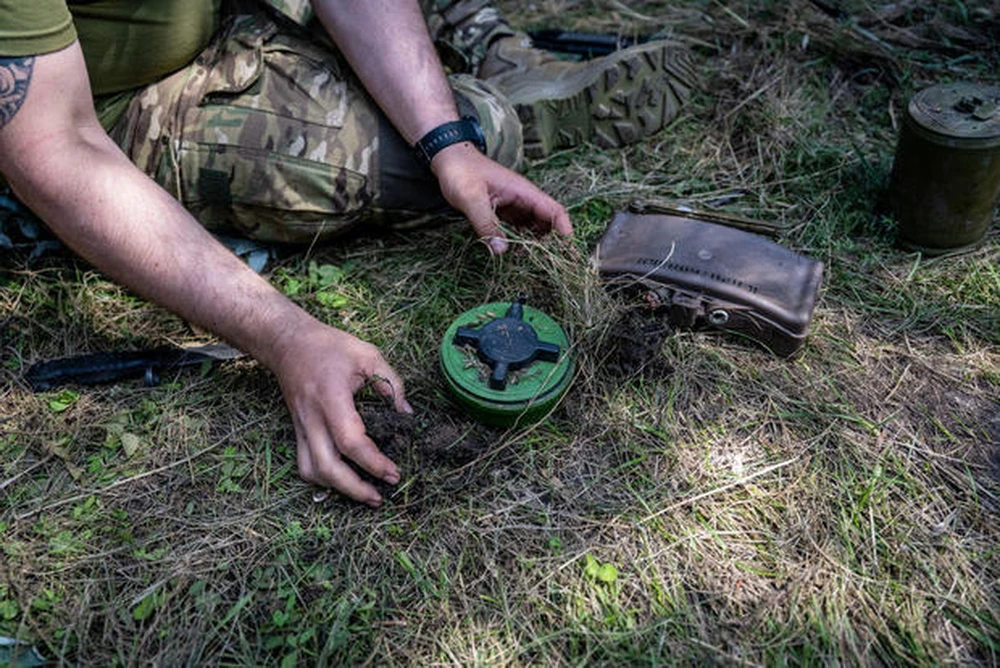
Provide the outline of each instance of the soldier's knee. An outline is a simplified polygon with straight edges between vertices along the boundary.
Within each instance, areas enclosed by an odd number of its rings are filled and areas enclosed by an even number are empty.
[[[496,161],[516,171],[522,169],[524,161],[522,124],[514,107],[492,84],[468,75],[452,75],[449,80],[455,92],[460,114],[474,116],[478,119],[486,138],[488,155]]]

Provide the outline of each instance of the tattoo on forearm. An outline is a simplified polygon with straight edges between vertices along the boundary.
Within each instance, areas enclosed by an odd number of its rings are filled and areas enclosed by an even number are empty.
[[[17,113],[21,107],[26,96],[31,80],[35,56],[28,57],[8,58],[0,58],[0,129],[7,125]]]

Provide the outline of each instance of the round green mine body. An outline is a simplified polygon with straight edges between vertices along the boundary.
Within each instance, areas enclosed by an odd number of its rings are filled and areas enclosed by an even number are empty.
[[[555,406],[571,383],[574,363],[569,347],[569,340],[561,327],[545,313],[519,302],[496,302],[483,305],[465,312],[450,325],[443,338],[440,351],[440,363],[447,387],[453,399],[469,414],[482,423],[497,426],[531,423],[545,417]]]
[[[938,254],[975,245],[982,239],[993,221],[1000,192],[1000,87],[965,83],[952,83],[933,86],[918,93],[910,101],[902,127],[894,161],[889,193],[891,207],[899,224],[898,239],[901,246],[931,254]]]

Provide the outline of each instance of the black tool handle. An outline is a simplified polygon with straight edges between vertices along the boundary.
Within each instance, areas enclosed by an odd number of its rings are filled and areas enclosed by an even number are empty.
[[[154,385],[158,382],[157,373],[164,369],[199,364],[212,358],[207,355],[175,348],[163,347],[149,350],[118,352],[102,352],[41,362],[32,365],[25,375],[25,379],[34,391],[44,391],[66,384],[93,385],[132,378],[145,378],[148,384]]]
[[[529,34],[535,47],[550,51],[578,55],[590,58],[608,55],[620,49],[629,47],[647,40],[649,38],[641,38],[637,40],[625,37],[608,34],[553,30],[534,30]]]

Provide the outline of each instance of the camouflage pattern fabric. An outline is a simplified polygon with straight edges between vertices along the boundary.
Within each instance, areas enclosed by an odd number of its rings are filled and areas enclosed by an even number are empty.
[[[261,241],[303,242],[335,236],[358,224],[388,219],[398,221],[443,205],[431,173],[416,163],[411,152],[360,85],[339,53],[286,22],[280,26],[266,13],[229,17],[211,44],[190,66],[140,91],[110,134],[138,166],[169,191],[209,229],[234,228]],[[460,108],[480,117],[491,156],[516,170],[522,165],[521,126],[513,107],[486,83],[465,75],[451,78]],[[432,185],[409,189],[419,194],[406,201],[384,196],[403,177]],[[382,201],[393,203],[389,212]]]
[[[446,66],[456,72],[476,73],[486,56],[489,45],[496,39],[517,34],[507,22],[498,8],[489,0],[420,0],[432,37]]]
[[[314,17],[310,0],[264,0],[265,3],[285,16],[301,26],[306,26]]]
[[[446,66],[454,72],[474,73],[485,57],[488,46],[496,38],[515,34],[491,0],[420,0],[420,4],[427,21],[431,35]],[[305,27],[314,17],[310,0],[263,0],[271,7],[300,25]]]

